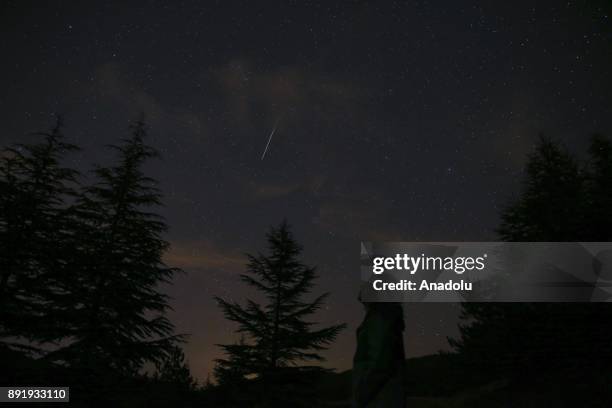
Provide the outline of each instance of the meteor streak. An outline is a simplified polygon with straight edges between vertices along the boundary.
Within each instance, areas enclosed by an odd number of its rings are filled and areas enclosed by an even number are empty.
[[[278,119],[277,119],[271,132],[269,136],[269,138],[266,145],[261,157],[261,160],[264,160],[266,154],[271,141],[274,134],[277,128],[278,123],[280,118]]]

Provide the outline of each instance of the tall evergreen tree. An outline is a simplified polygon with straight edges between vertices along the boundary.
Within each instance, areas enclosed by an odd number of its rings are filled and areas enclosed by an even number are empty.
[[[586,181],[585,190],[585,210],[586,216],[585,229],[587,229],[584,234],[584,240],[604,242],[612,241],[612,201],[612,142],[601,135],[596,134],[592,136],[591,143],[589,149],[589,162],[585,172]]]
[[[271,406],[275,404],[288,404],[290,396],[281,390],[293,389],[297,395],[296,382],[292,385],[290,379],[297,381],[300,375],[295,373],[307,371],[297,365],[301,363],[324,360],[320,353],[330,345],[346,325],[342,324],[321,328],[314,328],[315,323],[307,319],[320,308],[329,294],[325,293],[310,301],[303,300],[304,296],[311,292],[316,277],[315,268],[307,266],[300,261],[301,246],[294,240],[287,223],[283,222],[279,227],[271,229],[267,236],[269,255],[248,256],[247,274],[241,275],[243,281],[260,292],[265,300],[263,305],[249,299],[245,306],[218,298],[216,298],[227,319],[238,324],[237,332],[244,336],[244,340],[236,344],[220,345],[228,358],[218,360],[216,373],[221,375],[218,379],[223,381],[233,377],[228,375],[238,373],[239,377],[257,379],[263,388],[263,403]],[[271,401],[272,396],[278,397],[275,402]]]
[[[122,146],[111,146],[118,153],[118,164],[110,167],[100,167],[95,170],[96,183],[85,190],[76,206],[76,217],[79,221],[73,275],[65,288],[73,302],[66,307],[71,321],[69,344],[50,354],[48,358],[94,373],[102,372],[134,375],[147,362],[158,362],[170,352],[179,337],[173,335],[173,326],[164,313],[169,309],[167,296],[160,291],[160,284],[168,283],[177,269],[166,266],[161,259],[169,244],[161,237],[166,228],[162,218],[152,211],[160,202],[161,197],[155,181],[145,175],[142,168],[147,160],[157,156],[157,152],[145,144],[146,131],[144,122],[140,120],[132,128],[131,138],[123,140]]]
[[[578,162],[560,145],[549,138],[542,136],[534,152],[529,157],[526,168],[526,172],[521,195],[501,212],[502,223],[498,229],[499,236],[506,241],[573,241],[579,239],[584,226],[583,187],[584,178]]]
[[[612,327],[607,323],[612,316],[612,310],[608,304],[544,303],[463,303],[460,339],[451,339],[451,344],[470,361],[491,373],[523,379],[547,375],[587,378],[602,370],[612,371]],[[519,197],[502,212],[499,233],[505,241],[549,242],[560,241],[608,241],[612,230],[612,218],[608,215],[609,204],[612,200],[612,144],[598,135],[591,140],[589,163],[583,166],[558,144],[548,139],[542,139],[535,152],[528,160],[523,191]]]
[[[55,300],[70,251],[67,238],[72,232],[69,213],[70,203],[74,201],[77,171],[62,164],[66,155],[77,150],[76,146],[65,141],[62,132],[62,122],[60,117],[51,131],[34,134],[43,141],[30,144],[19,144],[5,150],[0,161],[0,338],[6,344],[23,349],[23,339],[36,344],[58,341],[64,334],[53,312],[56,308]],[[15,342],[7,339],[20,340]]]

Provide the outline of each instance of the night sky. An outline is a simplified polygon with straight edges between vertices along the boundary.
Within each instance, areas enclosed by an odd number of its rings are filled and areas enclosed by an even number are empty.
[[[612,8],[608,2],[491,1],[475,2],[451,0],[377,3],[221,1],[55,2],[3,1],[0,7],[0,106],[0,145],[35,140],[27,134],[52,127],[55,112],[64,115],[66,136],[85,150],[69,158],[83,172],[112,158],[104,147],[128,134],[128,123],[144,111],[150,128],[149,143],[160,149],[164,160],[150,163],[148,171],[162,183],[166,206],[162,211],[170,227],[167,238],[173,245],[166,261],[185,270],[168,290],[174,298],[172,318],[179,332],[191,333],[186,349],[192,372],[204,381],[219,351],[215,345],[236,339],[212,299],[213,294],[242,301],[249,294],[237,278],[244,269],[244,253],[265,249],[264,232],[286,217],[304,248],[304,261],[319,266],[319,291],[331,291],[331,299],[318,318],[324,322],[347,322],[350,326],[327,353],[329,367],[349,368],[354,350],[354,331],[364,313],[356,299],[359,283],[359,240],[494,241],[499,210],[519,190],[523,164],[540,132],[558,138],[576,152],[584,151],[588,135],[596,131],[612,136]],[[456,332],[458,305],[423,304],[406,306],[406,349],[409,356],[429,354],[447,347],[446,336]],[[276,130],[264,159],[260,158],[276,122]]]

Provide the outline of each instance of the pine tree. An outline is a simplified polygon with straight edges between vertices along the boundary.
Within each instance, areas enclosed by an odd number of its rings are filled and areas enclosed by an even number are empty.
[[[459,340],[450,338],[450,343],[471,363],[494,375],[526,379],[534,376],[565,375],[566,379],[579,377],[583,379],[599,370],[610,370],[612,364],[612,328],[607,322],[612,316],[612,311],[608,304],[544,303],[463,303]],[[608,211],[612,196],[612,146],[609,141],[600,137],[594,137],[590,149],[591,161],[583,166],[558,144],[548,139],[542,139],[534,154],[529,157],[523,190],[518,198],[501,213],[502,223],[499,229],[500,236],[507,241],[545,242],[564,241],[570,242],[608,240],[612,225]]]
[[[249,376],[253,374],[253,368],[256,364],[252,347],[246,343],[243,335],[237,343],[229,345],[222,345],[228,356],[228,359],[216,359],[213,373],[218,385],[239,388],[244,386]]]
[[[309,369],[297,366],[301,363],[324,360],[320,353],[330,345],[345,326],[341,324],[315,329],[315,323],[306,320],[320,308],[329,294],[325,293],[308,302],[302,298],[311,292],[316,278],[315,268],[304,265],[299,259],[302,249],[292,236],[287,223],[283,221],[278,228],[272,228],[267,235],[269,255],[248,256],[247,274],[241,275],[243,281],[261,293],[266,301],[263,305],[247,299],[246,306],[216,298],[227,319],[238,324],[237,332],[244,336],[244,340],[236,344],[220,345],[228,358],[218,360],[216,372],[219,380],[226,383],[237,374],[240,379],[257,379],[263,388],[262,399],[270,406],[276,404],[269,399],[276,395],[278,404],[289,403],[288,389],[293,389],[294,397],[298,398],[299,392],[295,387],[303,387],[299,383],[300,373],[305,377]]]
[[[582,201],[584,191],[583,186],[584,178],[577,161],[560,145],[549,138],[542,136],[534,153],[529,156],[522,192],[519,198],[504,209],[501,214],[502,223],[498,229],[499,236],[506,241],[573,241],[579,239],[584,226],[584,210]]]
[[[173,326],[164,313],[169,309],[168,297],[160,291],[160,285],[169,283],[177,269],[166,266],[161,259],[169,244],[160,235],[167,229],[163,219],[151,210],[160,205],[161,196],[155,181],[144,174],[142,168],[147,160],[157,156],[157,152],[145,144],[146,131],[144,123],[141,119],[132,128],[131,138],[123,140],[122,146],[111,146],[118,153],[118,163],[111,167],[100,167],[95,170],[96,183],[85,190],[76,206],[79,244],[75,248],[72,278],[65,289],[71,302],[66,305],[71,324],[69,344],[50,354],[47,358],[97,375],[101,373],[116,373],[134,376],[146,362],[159,362],[170,353],[180,337],[173,335]]]
[[[157,407],[190,407],[201,406],[201,401],[198,400],[198,386],[196,381],[192,377],[182,349],[178,346],[174,346],[164,358],[156,364],[156,371],[153,377],[149,382],[148,399],[146,406]]]
[[[195,389],[197,384],[192,376],[188,365],[186,361],[184,353],[180,347],[174,346],[165,359],[156,364],[157,371],[155,377],[157,381],[159,381],[170,384],[176,388],[183,391],[190,391]]]
[[[62,132],[62,121],[59,116],[52,131],[34,134],[43,140],[32,144],[19,144],[4,151],[0,164],[0,338],[4,338],[4,343],[23,350],[38,351],[37,347],[24,347],[23,339],[36,346],[40,343],[49,343],[59,340],[64,334],[61,324],[54,315],[57,292],[62,280],[70,250],[68,239],[72,232],[69,213],[70,205],[75,196],[77,171],[64,166],[62,162],[66,155],[77,150],[76,146],[65,141]],[[18,340],[9,342],[9,338]]]
[[[589,229],[584,234],[586,239],[590,241],[607,242],[612,240],[612,200],[612,142],[601,135],[596,134],[592,136],[589,151],[590,160],[585,172],[586,177],[585,198],[585,212],[587,216],[585,227]]]

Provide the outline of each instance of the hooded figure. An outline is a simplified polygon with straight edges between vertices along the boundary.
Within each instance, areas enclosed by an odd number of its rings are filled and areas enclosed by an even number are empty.
[[[404,408],[406,403],[404,377],[405,356],[403,342],[403,332],[404,328],[403,311],[400,303],[383,303],[373,302],[364,304],[366,311],[366,316],[357,330],[357,348],[353,362],[353,408],[360,408]]]

